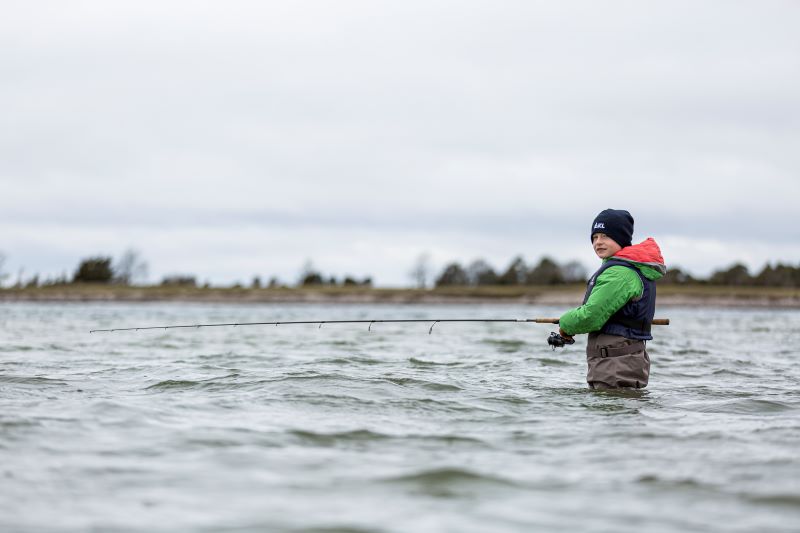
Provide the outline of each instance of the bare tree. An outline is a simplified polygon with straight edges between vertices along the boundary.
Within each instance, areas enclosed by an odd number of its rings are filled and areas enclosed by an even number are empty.
[[[324,284],[324,280],[321,273],[317,271],[312,261],[308,258],[302,267],[300,277],[298,284],[299,286],[318,285]]]
[[[561,268],[563,277],[565,282],[569,283],[580,282],[586,282],[588,275],[586,268],[583,264],[576,260],[572,260],[565,264]]]
[[[424,252],[419,255],[412,269],[410,270],[409,275],[418,289],[423,289],[427,287],[431,272],[431,258],[429,252]]]
[[[2,285],[5,280],[8,276],[8,274],[4,272],[4,265],[7,258],[5,254],[1,252],[0,253],[0,287],[2,287]]]
[[[497,274],[491,266],[484,259],[476,259],[468,266],[466,268],[467,277],[469,285],[476,286],[493,285],[497,284],[498,277]]]
[[[139,251],[129,247],[122,255],[118,261],[114,269],[114,277],[117,282],[126,285],[131,285],[145,280],[148,273],[148,264],[142,259]]]

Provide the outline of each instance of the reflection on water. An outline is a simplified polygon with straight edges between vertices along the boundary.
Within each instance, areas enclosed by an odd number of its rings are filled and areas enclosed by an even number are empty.
[[[548,327],[528,324],[438,324],[430,336],[426,324],[382,324],[370,331],[358,326],[251,327],[88,334],[92,328],[184,323],[320,319],[529,317],[557,315],[561,309],[502,305],[472,306],[152,305],[2,304],[0,316],[0,531],[170,530],[185,531],[796,531],[800,520],[800,360],[800,311],[663,309],[659,314],[673,319],[648,346],[652,361],[651,385],[645,390],[591,391],[585,386],[584,338],[566,349],[553,351],[546,345]]]

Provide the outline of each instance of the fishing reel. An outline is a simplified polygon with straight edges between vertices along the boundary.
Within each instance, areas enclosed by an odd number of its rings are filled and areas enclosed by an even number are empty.
[[[551,332],[547,340],[548,344],[552,347],[553,350],[558,347],[563,347],[568,344],[574,344],[574,339],[567,339],[562,336],[556,332]]]

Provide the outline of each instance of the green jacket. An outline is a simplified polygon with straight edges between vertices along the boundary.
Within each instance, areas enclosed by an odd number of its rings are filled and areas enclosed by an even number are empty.
[[[612,266],[598,276],[590,296],[586,303],[565,313],[559,320],[559,326],[565,333],[572,335],[592,332],[600,330],[609,318],[633,298],[640,297],[643,292],[643,285],[639,276],[632,269],[622,266]],[[625,248],[612,258],[625,260],[636,266],[645,278],[652,280],[660,279],[667,272],[659,251],[657,255],[649,253],[642,255],[643,249],[632,250],[647,243],[651,249],[656,242],[649,239],[643,243]],[[642,261],[633,261],[630,257],[642,258]],[[646,248],[646,252],[652,251]]]

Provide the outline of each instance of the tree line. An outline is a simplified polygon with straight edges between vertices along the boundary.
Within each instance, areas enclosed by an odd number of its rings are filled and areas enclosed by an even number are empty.
[[[129,249],[116,260],[110,256],[100,255],[81,259],[70,277],[66,272],[60,276],[42,279],[36,274],[25,279],[24,270],[20,270],[17,281],[12,286],[16,288],[28,288],[44,286],[54,286],[76,284],[111,284],[124,286],[141,285],[147,277],[148,265],[137,250]],[[302,268],[296,286],[321,286],[372,287],[372,276],[356,277],[349,274],[339,278],[333,275],[326,275],[316,269],[311,262],[307,261]],[[210,283],[199,284],[196,275],[176,273],[163,276],[158,285],[176,287],[197,287],[210,288]],[[250,288],[284,288],[289,286],[274,276],[264,283],[260,275],[254,275],[249,285]],[[9,275],[2,270],[7,257],[0,252],[0,288]],[[243,288],[242,283],[235,283],[233,288]]]
[[[684,285],[742,286],[800,288],[800,263],[796,266],[779,262],[775,264],[766,264],[759,272],[751,274],[746,266],[740,263],[736,263],[727,268],[714,271],[708,278],[696,278],[678,267],[669,269],[664,278],[657,283]]]
[[[418,259],[409,275],[418,288],[434,287],[514,286],[535,285],[560,285],[585,283],[589,273],[579,261],[560,263],[549,257],[543,257],[535,264],[528,265],[522,256],[515,256],[504,270],[496,271],[485,259],[477,259],[464,266],[458,261],[448,262],[437,275],[431,276],[430,256],[423,254]],[[41,280],[37,274],[24,281],[21,270],[15,288],[85,283],[129,285],[141,284],[147,278],[148,266],[137,250],[129,249],[116,260],[109,256],[95,256],[81,259],[72,276],[67,275]],[[693,276],[679,267],[671,267],[658,284],[683,285],[739,286],[800,288],[800,265],[779,263],[767,264],[753,275],[743,263],[736,263],[726,268],[716,270],[706,278]],[[308,260],[302,268],[295,286],[306,287],[323,286],[370,287],[374,284],[371,275],[360,278],[349,275],[340,278],[323,274]],[[191,274],[171,274],[163,277],[159,285],[198,287],[197,277]],[[290,286],[272,276],[266,284],[257,274],[248,285],[252,288],[273,288]],[[6,257],[0,252],[0,287],[9,276],[3,270]],[[239,282],[233,287],[243,287]],[[207,282],[202,287],[210,287]]]
[[[475,260],[465,267],[458,262],[452,262],[446,265],[442,272],[435,278],[435,287],[450,286],[478,286],[541,285],[556,285],[574,283],[586,281],[587,272],[583,265],[576,261],[571,261],[561,265],[549,257],[544,257],[535,265],[531,266],[527,265],[522,256],[516,256],[503,272],[496,272],[487,261],[480,259]]]
[[[583,265],[576,261],[560,264],[548,257],[543,257],[535,266],[528,266],[521,257],[516,257],[502,273],[496,273],[486,261],[478,259],[463,268],[459,262],[450,262],[435,280],[435,286],[527,285],[557,285],[586,282],[588,274]],[[709,276],[705,278],[693,276],[679,267],[668,268],[667,274],[657,283],[673,285],[749,286],[796,288],[800,288],[800,263],[796,266],[779,262],[775,264],[768,263],[757,273],[751,274],[746,266],[740,263],[736,263],[729,267],[716,270]]]

